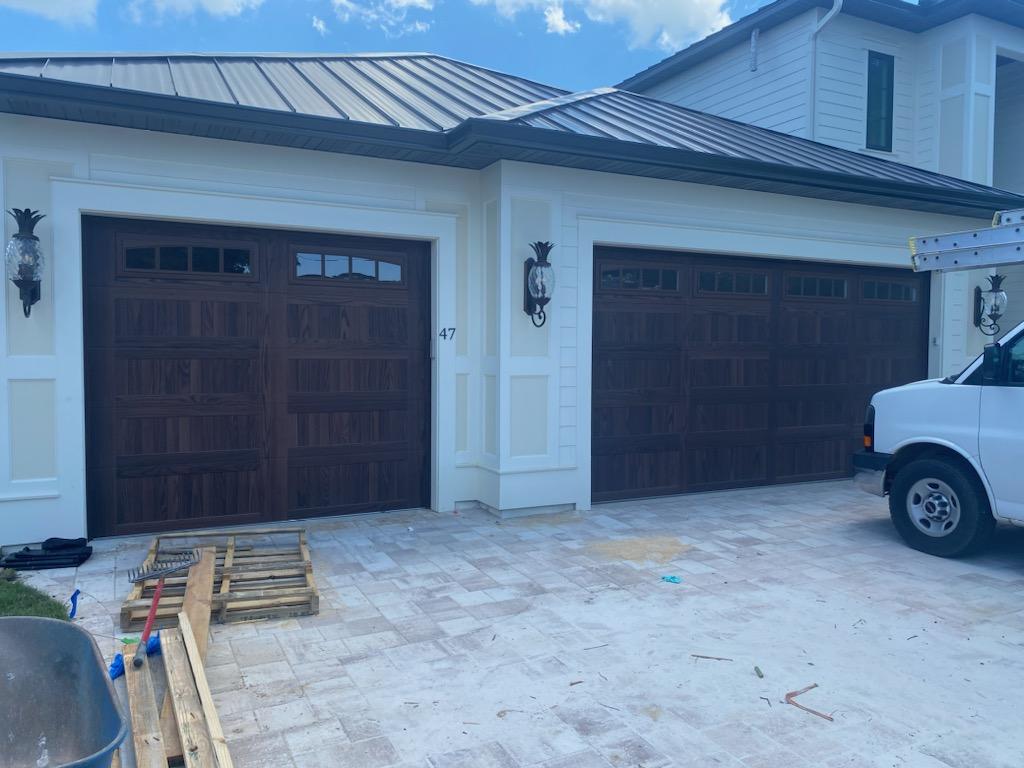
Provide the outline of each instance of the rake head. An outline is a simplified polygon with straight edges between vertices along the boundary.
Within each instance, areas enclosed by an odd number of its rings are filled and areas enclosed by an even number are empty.
[[[128,570],[128,575],[130,582],[135,583],[162,578],[177,572],[186,570],[199,561],[200,557],[200,552],[196,549],[191,552],[158,559],[151,563],[144,564],[138,568]]]

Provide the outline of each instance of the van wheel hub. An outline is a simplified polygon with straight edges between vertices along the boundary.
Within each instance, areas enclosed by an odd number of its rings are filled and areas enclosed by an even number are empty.
[[[960,518],[960,503],[956,494],[948,484],[935,478],[923,478],[912,485],[907,496],[907,513],[917,529],[929,536],[940,537],[948,535],[957,528]]]

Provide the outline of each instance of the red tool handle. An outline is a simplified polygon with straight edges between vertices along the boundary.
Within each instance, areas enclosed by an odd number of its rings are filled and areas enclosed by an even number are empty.
[[[139,643],[132,661],[134,667],[139,668],[143,665],[146,654],[146,648],[151,632],[156,615],[159,601],[161,597],[164,586],[164,578],[160,577],[158,581],[147,617],[142,637]]]

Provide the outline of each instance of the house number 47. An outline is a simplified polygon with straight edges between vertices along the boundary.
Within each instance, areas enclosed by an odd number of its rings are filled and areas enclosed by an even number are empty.
[[[447,340],[453,340],[455,336],[456,328],[454,327],[447,327],[441,329],[440,333],[438,334],[440,338]]]

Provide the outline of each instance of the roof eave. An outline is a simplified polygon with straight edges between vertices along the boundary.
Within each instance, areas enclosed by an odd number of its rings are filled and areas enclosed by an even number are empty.
[[[1024,207],[1024,198],[1000,193],[949,190],[785,166],[619,140],[580,135],[485,118],[471,118],[448,132],[428,131],[253,108],[0,73],[0,112],[10,113],[186,135],[474,169],[482,168],[502,159],[813,197],[990,219],[997,209]]]
[[[212,135],[226,132],[261,132],[286,131],[308,139],[336,140],[345,139],[403,150],[446,153],[447,141],[443,133],[372,123],[264,109],[242,105],[221,103],[170,95],[155,94],[0,72],[0,112],[11,113],[196,136],[207,138],[215,137],[243,141],[248,139]],[[70,114],[75,109],[91,114],[94,119],[77,119]],[[161,121],[172,121],[165,128],[153,127]],[[248,140],[252,142],[291,146],[277,142]]]
[[[588,158],[600,161],[594,166],[612,163],[635,164],[632,171],[615,171],[626,174],[683,180],[690,175],[694,180],[713,175],[719,178],[715,185],[764,191],[764,186],[775,186],[774,192],[849,202],[855,198],[861,203],[989,219],[996,210],[1024,206],[1024,197],[1010,193],[936,188],[921,185],[775,164],[599,137],[583,136],[518,124],[498,123],[482,118],[471,118],[450,133],[453,151],[468,151],[483,144],[510,149],[516,148],[564,155],[566,162],[548,163],[573,167],[585,167],[578,160]]]

